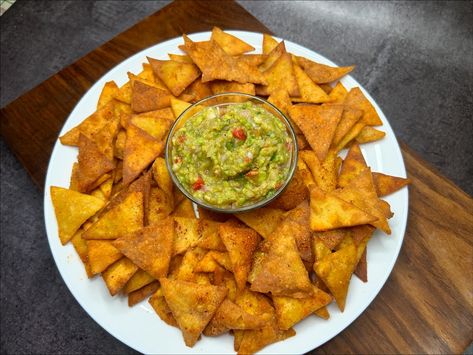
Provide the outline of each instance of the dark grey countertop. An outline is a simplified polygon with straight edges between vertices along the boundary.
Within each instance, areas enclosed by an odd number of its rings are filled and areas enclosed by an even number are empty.
[[[341,65],[356,64],[357,68],[352,74],[372,95],[387,116],[397,136],[468,193],[473,195],[473,2],[378,2],[238,1],[252,14],[279,36],[311,48]],[[71,295],[58,273],[48,246],[43,220],[42,194],[34,185],[4,142],[0,138],[1,248],[0,308],[1,316],[0,353],[134,353],[131,349],[116,340],[93,321]],[[168,1],[29,1],[19,0],[1,18],[0,103],[2,107],[61,69],[137,22],[165,5]]]

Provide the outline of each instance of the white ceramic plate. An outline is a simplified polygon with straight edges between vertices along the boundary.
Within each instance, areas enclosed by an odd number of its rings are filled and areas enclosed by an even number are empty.
[[[186,347],[179,330],[163,323],[148,303],[144,301],[132,308],[127,307],[127,297],[119,296],[111,297],[103,281],[99,276],[89,281],[82,264],[71,243],[65,246],[61,245],[58,236],[56,219],[50,197],[50,185],[68,187],[72,165],[77,156],[77,148],[62,146],[58,140],[51,155],[46,179],[44,201],[45,221],[50,247],[58,268],[66,284],[76,299],[92,318],[111,334],[127,345],[143,353],[181,354],[192,353],[220,354],[233,353],[233,337],[226,335],[213,338],[203,336],[193,348]],[[342,314],[333,302],[329,307],[331,318],[326,321],[314,316],[308,318],[295,326],[296,336],[262,349],[261,354],[285,354],[304,353],[321,345],[335,336],[354,321],[369,305],[385,283],[394,265],[401,247],[406,226],[408,210],[408,193],[407,188],[385,198],[390,203],[394,216],[389,222],[392,229],[392,236],[387,236],[378,231],[369,243],[368,252],[368,283],[364,284],[356,277],[352,278],[345,310]],[[94,112],[102,88],[107,81],[113,80],[121,87],[127,80],[127,70],[138,74],[147,56],[160,59],[168,59],[167,53],[181,53],[177,45],[184,43],[180,37],[153,46],[129,58],[108,72],[85,94],[71,113],[59,135],[63,134]],[[381,141],[363,145],[362,150],[369,166],[375,171],[405,177],[406,173],[399,145],[388,121],[376,103],[365,90],[361,88],[377,110],[383,122],[382,130],[386,131],[386,137]],[[286,46],[288,51],[328,65],[336,65],[318,53],[286,40]],[[256,54],[261,52],[262,34],[239,31],[228,31],[256,47]],[[191,34],[190,39],[197,41],[210,39],[210,32]],[[349,89],[360,85],[351,77],[347,76],[341,82]]]

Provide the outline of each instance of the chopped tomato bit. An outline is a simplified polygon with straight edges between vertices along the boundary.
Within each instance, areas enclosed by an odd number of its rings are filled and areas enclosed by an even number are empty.
[[[202,177],[199,176],[192,186],[193,190],[195,191],[199,190],[204,186],[204,182],[202,178]]]
[[[246,135],[245,131],[241,128],[234,128],[232,132],[233,137],[239,140],[246,140]]]
[[[178,142],[180,143],[184,143],[186,139],[186,136],[184,135],[182,135],[178,137]]]

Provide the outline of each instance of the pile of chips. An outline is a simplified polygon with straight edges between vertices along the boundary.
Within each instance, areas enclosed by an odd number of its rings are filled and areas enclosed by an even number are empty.
[[[339,80],[354,67],[330,67],[287,53],[284,43],[263,35],[263,54],[245,54],[255,48],[215,27],[209,41],[194,42],[184,35],[183,55],[169,54],[170,60],[149,59],[139,74],[128,73],[129,81],[120,88],[113,82],[108,82],[103,89],[95,112],[59,139],[63,144],[78,147],[78,160],[73,166],[69,188],[50,187],[62,245],[72,241],[90,278],[101,275],[112,296],[127,295],[130,307],[147,298],[162,321],[181,330],[186,345],[193,347],[201,335],[216,336],[229,331],[234,337],[234,349],[240,353],[254,353],[267,345],[295,335],[294,325],[308,316],[329,318],[328,306],[333,300],[343,312],[352,274],[367,282],[367,244],[376,229],[390,234],[388,220],[392,215],[389,204],[380,198],[408,184],[409,180],[371,171],[362,155],[360,144],[382,139],[385,134],[373,127],[383,124],[376,111],[358,87],[347,91]],[[288,189],[267,207],[235,215],[221,214],[199,209],[197,219],[192,204],[174,186],[166,168],[163,152],[166,136],[175,118],[194,102],[210,95],[224,92],[242,92],[266,97],[291,119],[297,132],[299,148],[298,167]],[[343,161],[338,154],[344,147],[350,150]]]

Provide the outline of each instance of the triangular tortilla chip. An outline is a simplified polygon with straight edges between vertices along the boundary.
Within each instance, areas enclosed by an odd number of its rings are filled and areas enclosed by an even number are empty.
[[[200,71],[194,64],[177,62],[170,60],[165,61],[153,59],[154,58],[147,57],[148,60],[152,67],[154,74],[161,79],[174,96],[178,96],[191,84],[200,76]]]
[[[169,58],[174,61],[182,63],[193,63],[192,59],[187,55],[181,55],[168,53]]]
[[[141,269],[139,269],[127,283],[124,287],[123,291],[126,295],[141,288],[156,280],[150,274],[145,271]]]
[[[237,56],[237,60],[242,61],[251,66],[258,66],[265,62],[266,58],[267,60],[267,55],[261,54],[245,54],[243,55]]]
[[[323,89],[322,89],[310,79],[308,75],[296,64],[293,65],[295,75],[299,89],[300,95],[299,97],[293,97],[292,100],[294,102],[317,103],[322,103],[330,101],[328,96]]]
[[[58,226],[59,237],[63,245],[67,243],[74,235],[83,223],[92,216],[104,206],[104,201],[95,197],[59,187],[51,186],[50,191],[51,197],[55,212]]]
[[[115,95],[117,94],[119,89],[117,85],[114,81],[108,81],[110,82],[106,82],[99,97],[98,103],[97,105],[97,109],[99,109],[103,107],[109,102],[114,99]]]
[[[289,111],[291,118],[302,131],[304,134],[311,147],[317,155],[319,161],[323,162],[326,157],[335,133],[336,128],[341,118],[343,110],[343,107],[339,105],[325,105],[321,106],[309,105],[297,105],[291,107]]]
[[[261,73],[257,68],[237,59],[229,55],[213,40],[202,42],[194,42],[184,34],[185,50],[202,72],[202,82],[206,82],[219,79],[221,80],[234,81],[241,83],[258,83],[265,84],[266,81]]]
[[[87,253],[87,246],[86,242],[87,241],[82,238],[83,229],[79,229],[74,235],[71,240],[71,242],[79,256],[83,264],[88,278],[92,278],[94,276],[91,271]]]
[[[248,228],[239,228],[231,226],[227,224],[222,224],[219,228],[219,235],[229,253],[229,255],[232,265],[232,269],[239,289],[245,288],[248,274],[251,268],[253,254],[259,242],[259,237],[255,230]]]
[[[142,228],[143,224],[143,193],[133,191],[122,202],[102,215],[83,235],[83,239],[115,239],[132,233]]]
[[[325,245],[328,249],[332,250],[336,248],[339,244],[346,236],[350,231],[350,229],[346,228],[340,228],[342,229],[337,229],[321,232],[314,232],[313,236],[316,238],[320,239]]]
[[[359,145],[355,144],[350,149],[342,165],[338,181],[338,185],[341,187],[345,187],[363,171],[367,168],[367,165],[360,148]]]
[[[231,329],[256,329],[261,328],[266,325],[266,321],[263,317],[254,315],[246,312],[243,308],[226,298],[222,303],[205,329],[203,333],[207,336],[216,336],[222,334]]]
[[[133,79],[131,82],[132,91],[131,100],[131,107],[133,111],[138,112],[144,112],[156,110],[166,107],[170,105],[170,100],[171,96],[167,90],[146,84],[141,81]]]
[[[265,238],[268,238],[276,227],[280,224],[285,217],[283,211],[278,209],[264,207],[246,212],[235,214],[236,217],[242,221],[247,225],[255,230],[262,236]]]
[[[159,288],[148,301],[160,318],[170,326],[179,327],[165,299],[161,288]]]
[[[174,255],[183,253],[188,249],[195,246],[198,242],[201,236],[199,228],[199,222],[196,218],[192,218],[174,217],[175,223],[175,233]]]
[[[211,40],[213,40],[218,43],[219,46],[228,54],[233,56],[242,54],[248,52],[253,51],[255,48],[250,45],[249,44],[230,34],[226,33],[217,27],[213,27],[211,36]]]
[[[175,119],[177,119],[181,114],[183,112],[189,107],[191,106],[191,104],[187,102],[175,98],[171,98],[171,106]]]
[[[227,250],[223,242],[218,233],[221,223],[216,222],[202,219],[198,222],[200,222],[200,227],[202,234],[202,236],[199,241],[197,245],[198,246],[205,249],[220,251],[225,251]]]
[[[274,208],[285,210],[290,210],[298,206],[300,203],[308,198],[309,192],[304,182],[303,177],[299,170],[297,168],[292,179],[285,190],[273,201],[267,206]]]
[[[296,242],[299,253],[303,261],[313,262],[313,256],[311,242],[313,232],[310,229],[309,225],[310,209],[308,201],[304,201],[295,208],[290,211],[286,213],[286,220],[291,220],[297,223],[295,224],[291,224],[292,232],[294,238]]]
[[[347,89],[344,86],[341,82],[338,82],[334,88],[333,88],[329,94],[330,102],[332,103],[339,104],[343,104],[348,93]]]
[[[104,125],[112,120],[114,116],[114,101],[112,100],[103,107],[98,110],[92,114],[84,120],[77,126],[68,131],[64,135],[59,138],[62,144],[66,145],[77,146],[79,142],[79,138],[80,132],[89,138],[89,139],[93,139],[94,134],[98,132]]]
[[[360,132],[355,139],[357,143],[361,144],[366,143],[367,143],[379,140],[385,137],[386,133],[378,130],[370,126],[365,126]]]
[[[321,239],[314,235],[313,240],[313,250],[315,261],[320,260],[326,256],[327,255],[331,254],[332,252]]]
[[[113,245],[138,266],[147,272],[156,279],[167,276],[168,270],[173,248],[174,238],[174,220],[169,216],[168,218],[160,222],[147,227],[131,235],[120,238],[114,241]]]
[[[279,91],[274,92],[269,96],[268,101],[274,105],[282,112],[286,115],[288,115],[288,111],[292,104],[291,100],[287,91],[283,90],[279,90]],[[294,129],[299,131],[300,133],[300,131],[296,125],[292,124]]]
[[[228,290],[224,287],[208,285],[199,285],[190,282],[161,278],[160,282],[165,299],[182,332],[186,345],[190,347],[194,345],[224,299]]]
[[[259,273],[257,273],[251,286],[251,290],[264,293],[271,292],[273,296],[289,296],[298,298],[311,296],[312,290],[308,274],[302,261],[299,254],[296,243],[292,235],[292,223],[297,225],[294,221],[287,220],[273,233],[269,239],[269,251],[264,257]],[[288,266],[281,269],[281,265]]]
[[[328,320],[330,318],[330,314],[326,306],[315,311],[314,314],[319,317],[323,319]]]
[[[119,159],[123,160],[125,147],[126,141],[126,131],[122,129],[118,132],[115,142],[114,149],[114,156]]]
[[[268,34],[264,33],[263,36],[262,49],[263,47],[263,54],[269,54],[278,44],[278,43],[273,37]]]
[[[201,78],[197,78],[192,84],[187,87],[183,94],[184,95],[189,95],[193,96],[192,102],[196,102],[201,100],[207,97],[212,95],[211,87],[207,84],[209,83],[204,83],[199,79]]]
[[[339,79],[347,74],[353,70],[355,66],[339,67],[332,67],[315,62],[303,57],[298,56],[297,61],[298,63],[315,83],[319,84],[324,83],[329,83]]]
[[[152,187],[150,193],[149,206],[147,212],[148,225],[149,224],[151,225],[164,219],[172,213],[173,209],[173,204],[171,198],[161,188],[157,187]]]
[[[94,141],[98,149],[106,156],[108,160],[112,161],[114,156],[114,143],[120,127],[120,122],[119,118],[115,116],[115,117],[97,132],[94,136]]]
[[[392,176],[376,172],[372,173],[374,185],[378,196],[381,197],[388,195],[397,191],[403,187],[411,183],[411,179]]]
[[[321,278],[325,285],[327,286],[334,297],[341,311],[344,312],[346,298],[351,277],[354,271],[357,261],[356,248],[354,244],[350,244],[339,250],[326,256],[321,260],[316,261],[314,265],[314,270],[317,276]]]
[[[368,168],[359,174],[344,187],[333,192],[334,196],[352,204],[365,211],[373,216],[377,217],[377,220],[369,222],[373,226],[382,230],[387,234],[392,233],[388,223],[384,207],[380,206],[380,202],[375,189],[370,169]]]
[[[115,99],[123,103],[130,105],[131,103],[132,90],[130,81],[128,81],[123,85],[121,86],[114,96]]]
[[[235,92],[244,93],[252,95],[255,95],[255,85],[251,83],[241,84],[242,83],[223,81],[225,80],[218,80],[210,82],[210,87],[214,95],[216,94],[230,92]]]
[[[274,47],[272,51],[269,52],[267,57],[265,61],[262,65],[258,66],[260,71],[265,71],[271,67],[278,60],[282,54],[286,53],[286,50],[284,41],[282,41]]]
[[[282,53],[273,65],[263,72],[267,82],[267,86],[266,90],[268,94],[271,94],[278,91],[283,90],[287,91],[291,97],[298,97],[300,94],[300,92],[295,74],[291,57],[290,53]]]
[[[137,271],[138,267],[134,264],[127,258],[123,257],[107,268],[102,274],[102,276],[106,284],[109,291],[112,296],[116,295],[125,285],[129,280]]]
[[[177,205],[174,210],[172,214],[172,215],[176,217],[195,218],[195,214],[193,206],[191,201],[185,197],[182,198],[184,198],[179,204],[178,200],[178,196],[175,192],[174,197],[175,202],[176,201]]]
[[[180,264],[176,269],[174,273],[170,273],[169,276],[170,279],[178,279],[184,281],[194,282],[197,283],[210,284],[207,278],[207,282],[202,282],[202,276],[205,274],[198,274],[197,267],[199,263],[206,255],[206,250],[199,248],[190,248],[185,253]]]
[[[313,179],[319,188],[326,192],[330,192],[336,188],[337,178],[337,172],[335,164],[334,166],[335,161],[334,160],[336,156],[334,152],[330,150],[328,153],[327,158],[322,164],[319,160],[314,152],[309,150],[299,151],[299,156],[306,164],[312,175]]]
[[[326,194],[322,190],[313,184],[310,191],[310,206],[311,210],[310,219],[310,226],[313,231],[324,231],[343,227],[347,227],[369,223],[377,221],[377,217],[369,214],[363,210],[350,203],[349,203],[332,194],[336,191]]]
[[[332,147],[336,147],[340,142],[343,138],[351,129],[361,118],[363,114],[363,111],[356,109],[345,107],[343,112],[342,117],[336,129],[333,139],[332,143]]]
[[[127,130],[127,136],[124,154],[123,165],[123,183],[127,184],[131,182],[149,165],[153,162],[156,157],[160,155],[164,148],[164,141],[159,141],[141,129],[132,124],[129,124]]]
[[[339,152],[349,144],[352,140],[356,138],[356,137],[359,133],[366,125],[366,123],[362,122],[361,118],[356,124],[352,126],[352,127],[338,143],[335,148],[334,151],[338,153]]]
[[[116,261],[123,257],[123,255],[110,241],[106,240],[87,240],[88,259],[91,268],[91,272],[94,274],[100,273]]]
[[[159,283],[158,281],[154,281],[149,284],[143,287],[128,294],[128,306],[131,307],[139,303],[156,292],[159,287]]]
[[[332,301],[332,297],[328,294],[314,286],[313,286],[313,295],[306,298],[298,298],[275,296],[273,297],[273,301],[276,313],[277,320],[279,328],[283,330],[287,330],[317,310],[327,305]]]
[[[168,132],[170,127],[174,121],[174,117],[171,108],[166,108],[164,109],[147,112],[140,114],[131,116],[128,122],[141,129],[159,141],[165,138]]]
[[[382,122],[375,108],[365,96],[359,87],[354,87],[356,88],[351,89],[347,95],[344,103],[346,106],[362,110],[364,112],[361,121],[370,126],[375,126],[382,125]]]
[[[367,268],[367,250],[366,247],[355,269],[354,274],[362,281],[366,283],[368,281]]]

